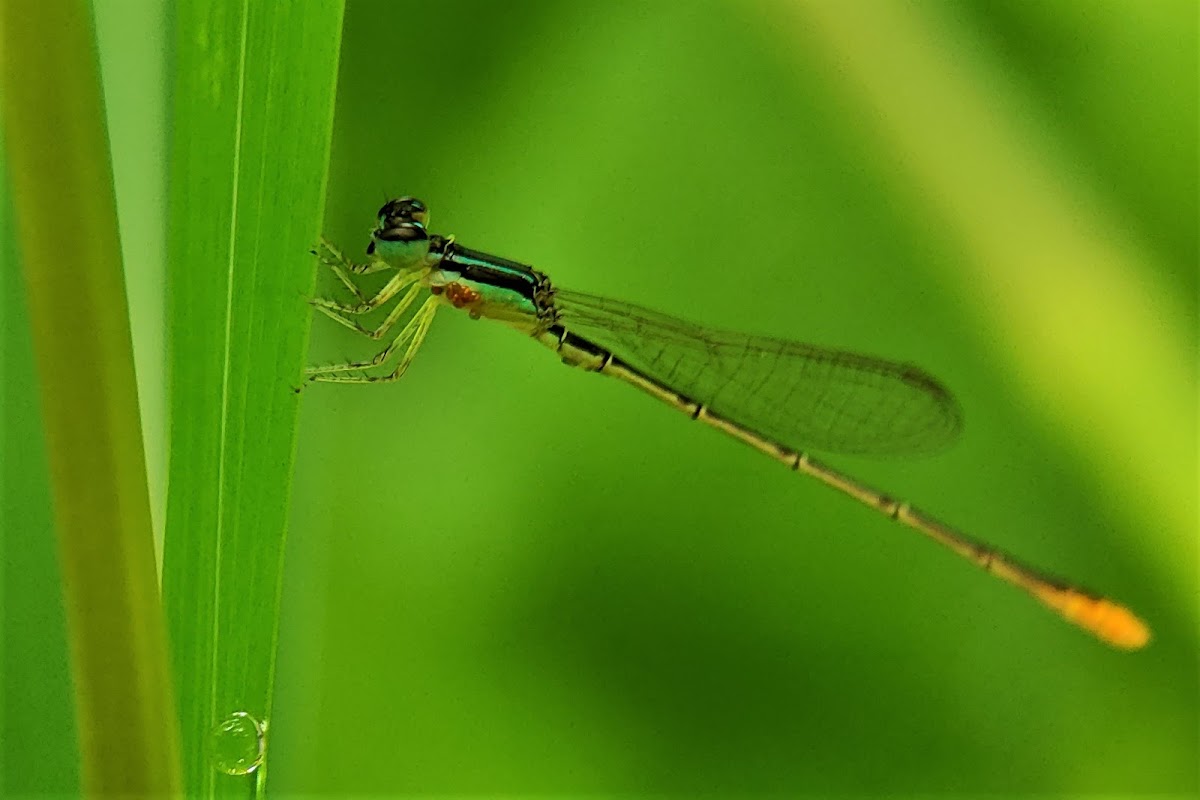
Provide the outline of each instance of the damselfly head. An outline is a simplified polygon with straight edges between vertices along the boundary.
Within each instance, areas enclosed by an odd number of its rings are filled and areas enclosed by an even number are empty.
[[[367,255],[375,255],[395,267],[401,269],[413,268],[421,263],[429,253],[430,247],[429,236],[423,225],[414,221],[398,221],[394,218],[385,221],[381,219],[380,226],[373,232],[367,250]]]
[[[378,223],[367,249],[368,256],[377,254],[386,261],[401,268],[413,265],[427,254],[429,249],[428,235],[425,229],[429,210],[421,200],[411,197],[388,200],[378,211]]]

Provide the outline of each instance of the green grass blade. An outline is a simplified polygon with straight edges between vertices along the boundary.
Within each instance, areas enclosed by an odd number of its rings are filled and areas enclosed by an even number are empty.
[[[43,429],[28,311],[16,245],[6,166],[0,166],[0,425],[0,672],[4,690],[0,702],[0,773],[7,796],[79,793],[78,748],[59,565],[56,549],[50,479],[44,436],[29,434]],[[0,142],[0,160],[5,151]],[[20,764],[17,770],[5,766]]]
[[[93,795],[162,796],[179,790],[178,757],[161,610],[156,584],[148,496],[112,180],[90,9],[82,0],[47,3],[13,0],[2,5],[0,53],[7,151],[40,388],[73,672],[83,788]]]
[[[172,432],[163,584],[179,692],[186,791],[201,796],[245,791],[245,781],[263,781],[265,765],[243,779],[217,770],[208,734],[234,713],[245,713],[264,725],[270,721],[281,573],[293,455],[299,379],[306,351],[314,268],[309,251],[320,233],[343,11],[341,1],[297,4],[216,4],[188,1],[177,7],[171,149],[168,302]],[[244,753],[221,756],[227,772],[252,768],[257,746],[251,734]]]

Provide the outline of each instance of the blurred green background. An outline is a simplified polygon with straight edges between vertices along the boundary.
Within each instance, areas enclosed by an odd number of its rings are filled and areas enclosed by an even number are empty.
[[[1026,559],[1125,601],[1153,625],[1156,640],[1137,655],[1115,653],[907,531],[615,382],[561,368],[547,352],[501,328],[444,311],[403,382],[375,388],[317,386],[303,395],[274,715],[270,722],[271,789],[278,794],[528,793],[1196,793],[1200,724],[1197,690],[1197,21],[1191,2],[1022,3],[388,2],[348,2],[328,203],[327,235],[357,252],[384,198],[413,193],[430,204],[433,228],[476,248],[539,266],[561,286],[623,298],[710,325],[834,345],[921,364],[954,388],[967,417],[960,444],[924,460],[829,460]],[[65,660],[55,594],[23,589],[12,536],[5,541],[6,779],[27,790],[70,787],[70,705],[31,700],[40,666]],[[319,319],[313,328],[313,361],[371,354],[350,333]],[[118,185],[162,172],[152,156],[117,174]],[[162,374],[154,341],[141,340],[142,375]],[[6,434],[34,415],[5,400]],[[148,268],[131,276],[131,295],[162,274]],[[110,33],[104,47],[154,45]],[[20,370],[21,340],[6,335],[11,363]],[[43,758],[19,779],[12,764]]]

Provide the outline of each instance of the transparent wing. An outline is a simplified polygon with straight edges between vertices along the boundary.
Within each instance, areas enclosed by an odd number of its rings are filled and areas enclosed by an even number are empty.
[[[955,398],[934,377],[915,366],[783,340],[711,330],[642,307],[582,293],[558,290],[554,298],[564,328],[606,349],[641,372],[728,419],[795,450],[813,449],[848,454],[906,454],[935,451],[953,441],[962,424]]]

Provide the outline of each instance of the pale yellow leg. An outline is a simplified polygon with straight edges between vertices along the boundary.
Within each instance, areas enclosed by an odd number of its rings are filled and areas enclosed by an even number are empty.
[[[397,380],[404,374],[426,335],[438,306],[438,298],[430,296],[422,305],[387,347],[368,361],[354,362],[306,368],[305,373],[307,381],[343,383],[363,383],[386,382]],[[345,375],[339,373],[365,370],[382,366],[398,348],[407,344],[405,352],[392,373],[383,376]]]
[[[420,279],[424,272],[418,270],[414,271],[399,272],[384,285],[375,296],[355,305],[342,304],[334,300],[318,298],[311,301],[314,306],[328,308],[343,314],[361,315],[369,313],[387,302],[401,290]]]
[[[409,290],[398,302],[381,324],[374,329],[369,329],[339,312],[345,308],[329,300],[315,300],[311,303],[322,313],[340,324],[374,340],[380,340],[411,305],[417,296],[422,292],[423,288],[420,284],[414,284]],[[338,311],[332,310],[335,307]]]
[[[361,303],[366,303],[367,299],[353,280],[349,277],[348,272],[358,275],[363,275],[385,270],[391,268],[385,261],[378,260],[362,265],[356,264],[349,260],[339,249],[326,239],[322,237],[314,253],[322,263],[330,268],[340,280],[342,284],[348,288]]]

